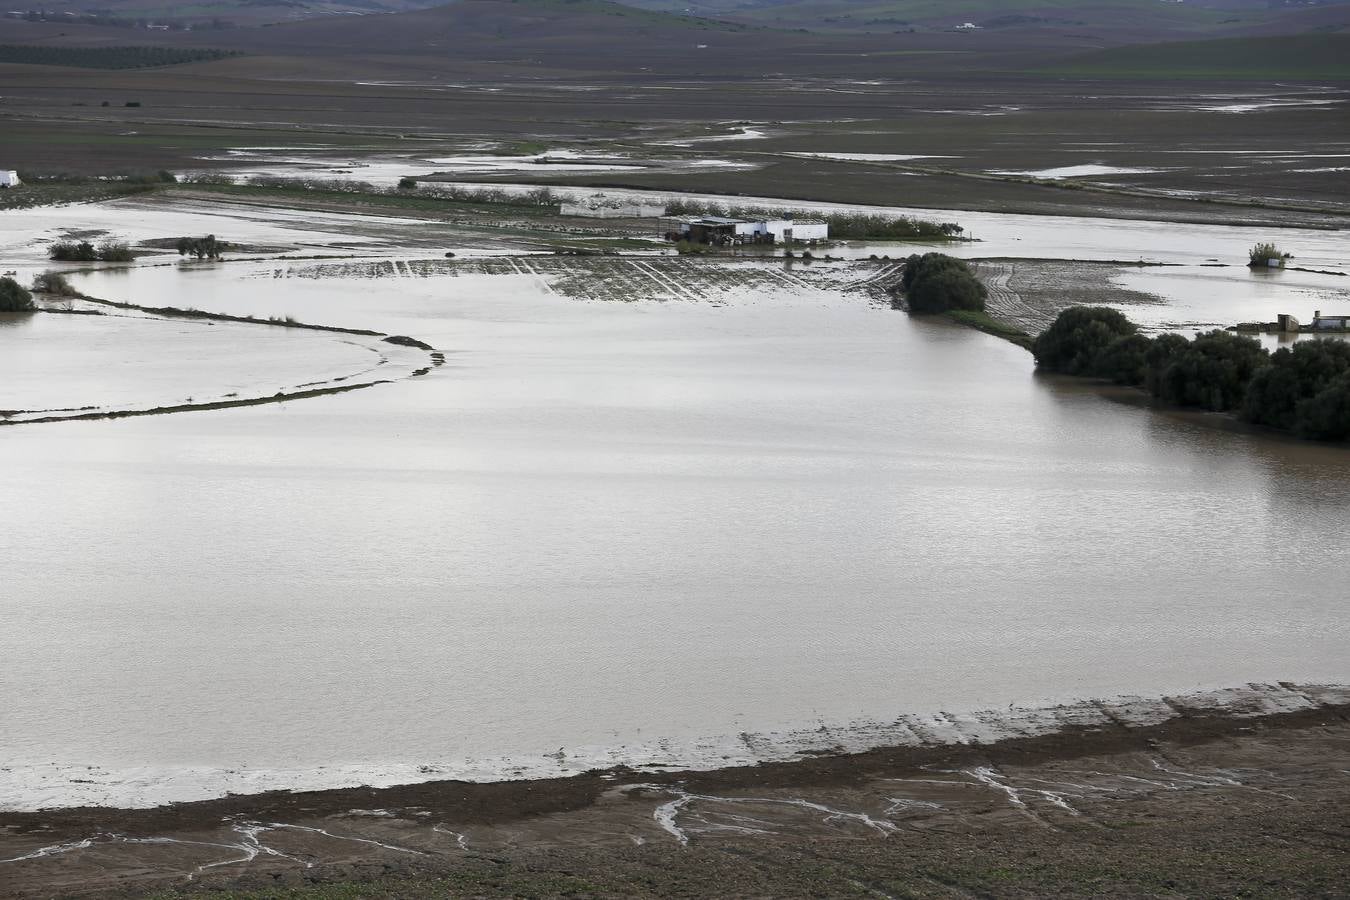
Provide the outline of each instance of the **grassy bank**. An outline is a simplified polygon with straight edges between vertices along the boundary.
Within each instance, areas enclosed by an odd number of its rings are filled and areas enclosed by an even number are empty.
[[[947,317],[958,323],[1006,340],[1030,351],[1035,338],[1022,330],[992,317],[986,312],[967,310],[953,310],[946,313]]]

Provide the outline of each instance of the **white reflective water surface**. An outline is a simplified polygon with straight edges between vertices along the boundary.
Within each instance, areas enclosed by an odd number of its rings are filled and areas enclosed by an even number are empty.
[[[567,300],[530,275],[379,279],[264,277],[270,263],[238,263],[184,276],[169,268],[77,277],[90,294],[153,304],[181,278],[192,278],[195,306],[413,334],[447,352],[447,364],[427,376],[337,396],[235,410],[0,429],[0,530],[7,567],[0,593],[0,804],[76,803],[80,766],[128,787],[101,795],[128,804],[210,795],[240,773],[283,772],[282,783],[320,786],[396,772],[497,777],[553,771],[624,759],[617,747],[642,747],[645,761],[717,765],[719,744],[696,739],[1127,693],[1154,694],[1259,681],[1345,682],[1349,577],[1338,541],[1350,523],[1347,450],[1225,431],[1110,401],[1080,386],[1036,377],[1025,351],[976,332],[911,319],[860,297],[826,290],[730,295],[720,304]]]

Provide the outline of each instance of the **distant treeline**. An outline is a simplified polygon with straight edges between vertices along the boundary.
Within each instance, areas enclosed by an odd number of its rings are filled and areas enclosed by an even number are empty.
[[[544,186],[520,193],[489,185],[475,186],[420,181],[412,178],[403,178],[397,187],[385,187],[358,180],[337,180],[274,176],[253,176],[241,181],[224,173],[200,173],[184,176],[183,182],[190,184],[234,184],[283,190],[317,191],[388,196],[415,196],[466,203],[549,207],[561,204],[569,196]],[[830,225],[830,237],[845,240],[947,240],[961,236],[964,229],[956,223],[938,223],[909,217],[799,209],[729,205],[681,198],[663,200],[668,215],[710,215],[750,219],[821,219]]]
[[[564,199],[549,187],[542,187],[522,193],[509,191],[496,187],[473,187],[452,184],[420,183],[413,179],[402,179],[399,187],[386,187],[359,180],[336,180],[275,176],[254,176],[241,180],[225,174],[209,173],[184,175],[181,181],[186,184],[215,185],[239,185],[279,190],[323,192],[405,197],[410,196],[477,204],[498,204],[518,206],[557,206]]]
[[[9,63],[107,69],[125,69],[159,67],[218,60],[243,55],[238,51],[140,46],[106,47],[69,47],[26,45],[0,45],[0,63]]]
[[[831,237],[843,240],[944,240],[962,235],[964,229],[956,223],[941,223],[918,219],[912,217],[816,210],[732,205],[681,198],[666,200],[667,215],[707,215],[756,219],[814,219],[829,223]]]
[[[176,31],[201,30],[206,29],[219,30],[236,27],[233,22],[216,18],[206,21],[195,21],[191,23],[170,19],[152,19],[109,15],[87,12],[78,13],[41,10],[11,11],[5,17],[32,22],[58,22],[62,24],[77,24],[119,28],[158,29]]]
[[[1105,307],[1074,307],[1061,312],[1052,326],[1037,338],[1032,348],[1039,368],[1050,372],[1108,379],[1119,384],[1140,387],[1165,404],[1236,414],[1242,420],[1312,439],[1342,441],[1350,438],[1350,342],[1329,338],[1304,340],[1270,354],[1255,340],[1218,329],[1190,339],[1171,333],[1152,338],[1139,334],[1136,326],[1118,311]]]

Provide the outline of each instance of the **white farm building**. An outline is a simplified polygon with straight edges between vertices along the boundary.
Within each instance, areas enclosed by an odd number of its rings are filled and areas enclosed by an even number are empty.
[[[11,170],[0,170],[0,188],[7,188],[19,185],[21,183],[17,171]]]
[[[822,221],[785,219],[747,220],[714,216],[678,217],[670,236],[694,242],[723,245],[736,244],[777,244],[812,243],[828,240],[829,234],[828,224]]]

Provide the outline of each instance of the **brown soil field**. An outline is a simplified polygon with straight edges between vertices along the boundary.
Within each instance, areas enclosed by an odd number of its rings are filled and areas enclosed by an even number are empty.
[[[1064,726],[1048,734],[960,744],[938,742],[709,772],[598,772],[573,778],[489,784],[456,782],[229,798],[143,810],[82,809],[0,814],[0,895],[7,897],[187,895],[281,897],[607,896],[1160,897],[1229,896],[1278,897],[1343,896],[1350,865],[1350,827],[1343,813],[1350,796],[1350,722],[1343,690],[1291,686],[1250,689],[1240,704],[1221,712],[1172,697],[1172,717],[1153,724],[1128,721],[1091,705],[1050,711]]]
[[[246,56],[164,68],[108,71],[0,63],[0,125],[6,137],[1,164],[24,171],[96,174],[224,165],[208,158],[238,146],[294,146],[343,153],[450,154],[491,143],[566,146],[739,163],[744,168],[541,178],[535,180],[935,208],[1343,227],[1350,212],[1350,101],[1348,87],[1322,79],[1230,80],[1108,78],[1034,73],[1089,49],[1119,44],[1124,37],[1053,28],[951,32],[827,34],[704,22],[592,4],[475,0],[438,9],[375,17],[335,17],[260,28],[187,32],[136,32],[137,42],[243,51]],[[7,20],[7,41],[76,48],[125,44],[127,29]],[[753,123],[764,139],[678,143],[733,131],[735,123]],[[803,153],[904,154],[924,158],[898,161],[802,158]],[[1083,165],[1108,167],[1098,174],[1048,180],[1022,174]]]
[[[1150,294],[1124,289],[1112,283],[1112,276],[1126,267],[1110,263],[1011,260],[981,260],[973,263],[976,272],[988,290],[987,313],[1000,322],[1012,325],[1034,336],[1050,326],[1061,311],[1073,306],[1100,303],[1127,304],[1164,304],[1164,299]]]

